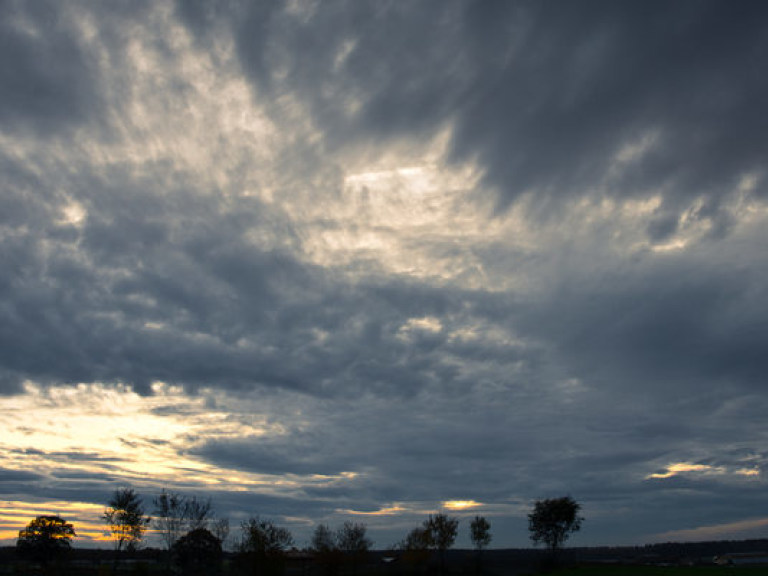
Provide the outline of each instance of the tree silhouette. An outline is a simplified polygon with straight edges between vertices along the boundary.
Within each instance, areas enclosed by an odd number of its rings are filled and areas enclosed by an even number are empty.
[[[60,517],[55,515],[43,515],[35,518],[24,529],[20,531],[16,546],[20,555],[40,562],[45,565],[65,555],[71,548],[71,540],[76,534],[72,524],[68,523]]]
[[[272,520],[261,520],[258,516],[250,519],[241,525],[243,534],[243,538],[240,545],[240,549],[247,552],[253,552],[262,553],[268,555],[280,555],[288,548],[292,546],[294,542],[292,535],[287,529],[277,526]]]
[[[184,534],[197,529],[208,528],[213,516],[211,500],[198,500],[196,496],[188,497],[175,492],[170,492],[163,489],[160,495],[153,499],[154,511],[153,523],[165,545],[166,550],[170,550],[174,543]]]
[[[311,542],[311,547],[314,552],[320,554],[329,552],[336,549],[336,540],[335,535],[327,525],[323,524],[318,524],[314,530]]]
[[[423,527],[416,527],[411,530],[401,542],[395,546],[403,551],[403,559],[405,563],[415,570],[419,570],[429,560],[429,549],[431,545],[431,536],[428,530]]]
[[[423,525],[427,535],[427,539],[429,547],[439,552],[441,574],[444,570],[445,564],[445,551],[452,546],[457,536],[459,520],[455,518],[451,518],[444,514],[439,513],[434,516],[430,515]]]
[[[151,519],[144,515],[144,508],[141,500],[134,490],[129,488],[115,490],[112,498],[103,514],[104,519],[108,525],[115,541],[116,551],[129,550],[135,550],[138,546]]]
[[[476,549],[476,568],[478,573],[481,573],[483,568],[483,549],[489,545],[492,539],[490,531],[490,523],[483,517],[477,516],[471,521],[470,528],[470,537]]]
[[[411,551],[428,550],[431,546],[431,536],[428,530],[422,527],[415,527],[406,536],[404,540],[400,542],[397,546],[399,548],[406,551]]]
[[[220,541],[223,549],[225,548],[225,544],[229,536],[230,532],[230,523],[228,518],[219,518],[211,521],[211,531]]]
[[[341,554],[336,541],[336,535],[326,524],[318,524],[315,529],[311,541],[311,548],[314,553],[314,559],[316,564],[321,568],[322,572],[328,576],[336,574],[341,563]]]
[[[571,534],[580,530],[583,518],[578,516],[581,506],[569,496],[559,498],[540,500],[535,503],[534,510],[528,515],[530,536],[534,544],[543,543],[548,547],[554,557],[559,549]]]
[[[212,521],[213,513],[212,503],[210,497],[206,500],[199,500],[194,496],[185,499],[184,515],[186,522],[186,528],[190,531],[200,529],[207,529],[210,522]]]
[[[477,550],[481,551],[490,544],[492,537],[490,531],[490,524],[484,517],[476,516],[472,521],[470,525],[470,533],[471,539]]]
[[[368,551],[372,546],[372,541],[366,536],[367,528],[365,524],[346,521],[338,531],[337,536],[338,547],[343,551],[349,553],[363,553]]]
[[[338,531],[336,538],[338,548],[345,554],[352,565],[353,573],[357,573],[359,564],[361,564],[372,546],[372,541],[366,536],[367,528],[365,524],[346,521]]]
[[[282,573],[284,566],[283,560],[285,551],[293,545],[294,541],[290,531],[275,524],[270,520],[262,520],[257,517],[253,517],[241,524],[242,539],[238,547],[241,562],[246,570],[250,570],[269,575]]]
[[[166,550],[170,551],[173,545],[181,536],[184,530],[184,516],[185,498],[180,494],[162,489],[161,494],[153,499],[153,522],[155,530],[157,531],[165,545]]]

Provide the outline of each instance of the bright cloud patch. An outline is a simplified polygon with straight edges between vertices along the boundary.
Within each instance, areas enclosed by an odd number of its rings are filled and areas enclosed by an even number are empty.
[[[718,475],[726,473],[724,467],[718,467],[702,464],[696,464],[685,462],[683,462],[672,464],[667,466],[665,472],[655,473],[648,475],[647,478],[653,478],[662,479],[674,477],[674,476],[687,473],[699,473],[709,475]]]
[[[477,508],[483,506],[483,504],[479,502],[472,500],[451,500],[443,502],[443,507],[449,510],[457,510],[457,511],[470,509]]]
[[[759,469],[749,468],[740,468],[734,472],[735,474],[748,477],[755,477],[760,476],[761,473]]]
[[[139,480],[149,477],[159,485],[177,481],[180,475],[191,483],[212,484],[230,483],[226,472],[217,472],[202,462],[181,455],[188,444],[200,435],[210,438],[227,438],[244,434],[259,436],[267,433],[268,426],[233,422],[227,413],[215,411],[206,406],[203,398],[191,399],[170,387],[157,384],[152,397],[142,397],[128,390],[106,388],[96,385],[84,385],[74,388],[64,387],[43,389],[29,385],[26,395],[0,399],[3,408],[0,421],[7,432],[2,441],[5,451],[0,465],[7,469],[24,469],[32,462],[37,473],[53,473],[62,469],[94,476],[118,474],[127,479]]]

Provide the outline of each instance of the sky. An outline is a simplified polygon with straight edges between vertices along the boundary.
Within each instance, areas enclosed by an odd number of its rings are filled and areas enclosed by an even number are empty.
[[[433,512],[460,518],[458,546],[469,547],[469,520],[479,514],[490,520],[494,547],[530,547],[526,518],[536,500],[570,495],[582,505],[583,527],[569,542],[581,546],[768,537],[768,471],[768,180],[768,4],[761,1],[368,0],[37,2],[2,0],[0,12],[0,544],[13,545],[19,529],[38,514],[59,513],[76,526],[76,546],[108,546],[100,516],[114,489],[130,486],[143,497],[147,511],[162,488],[208,499],[233,528],[257,513],[290,529],[302,547],[318,523],[364,522],[377,548],[391,546]]]

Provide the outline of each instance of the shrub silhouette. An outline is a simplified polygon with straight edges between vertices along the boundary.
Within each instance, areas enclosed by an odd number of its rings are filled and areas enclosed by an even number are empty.
[[[183,574],[196,575],[218,574],[220,570],[222,557],[222,550],[221,541],[205,528],[196,528],[177,540],[172,547],[172,553],[174,562],[181,570]]]

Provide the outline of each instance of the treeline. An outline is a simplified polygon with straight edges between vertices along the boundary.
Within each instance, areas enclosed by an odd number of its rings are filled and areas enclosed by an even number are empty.
[[[140,496],[130,487],[114,491],[103,513],[103,519],[111,536],[115,552],[112,571],[117,571],[122,560],[140,548],[149,529],[157,535],[162,545],[166,569],[184,574],[220,574],[223,568],[224,547],[230,536],[229,520],[216,515],[211,500],[164,490],[152,500],[152,509],[148,510]],[[299,552],[290,530],[256,514],[240,524],[240,539],[232,547],[228,558],[227,573],[269,576],[283,573],[287,557],[309,559],[326,574],[331,576],[343,570],[356,574],[359,566],[364,565],[374,542],[368,537],[366,524],[347,521],[335,530],[325,524],[315,526],[309,548]],[[430,516],[393,546],[408,565],[424,567],[431,557],[437,556],[441,574],[445,568],[446,551],[453,546],[458,534],[459,519],[441,513]],[[37,516],[19,534],[16,550],[21,557],[41,564],[44,568],[52,564],[62,564],[71,548],[71,541],[76,536],[75,527],[59,516]],[[528,518],[533,543],[545,543],[554,554],[572,532],[579,530],[582,520],[577,514],[581,506],[569,497],[538,501]],[[482,552],[492,542],[491,525],[485,517],[477,516],[470,522],[469,535],[481,563]]]

